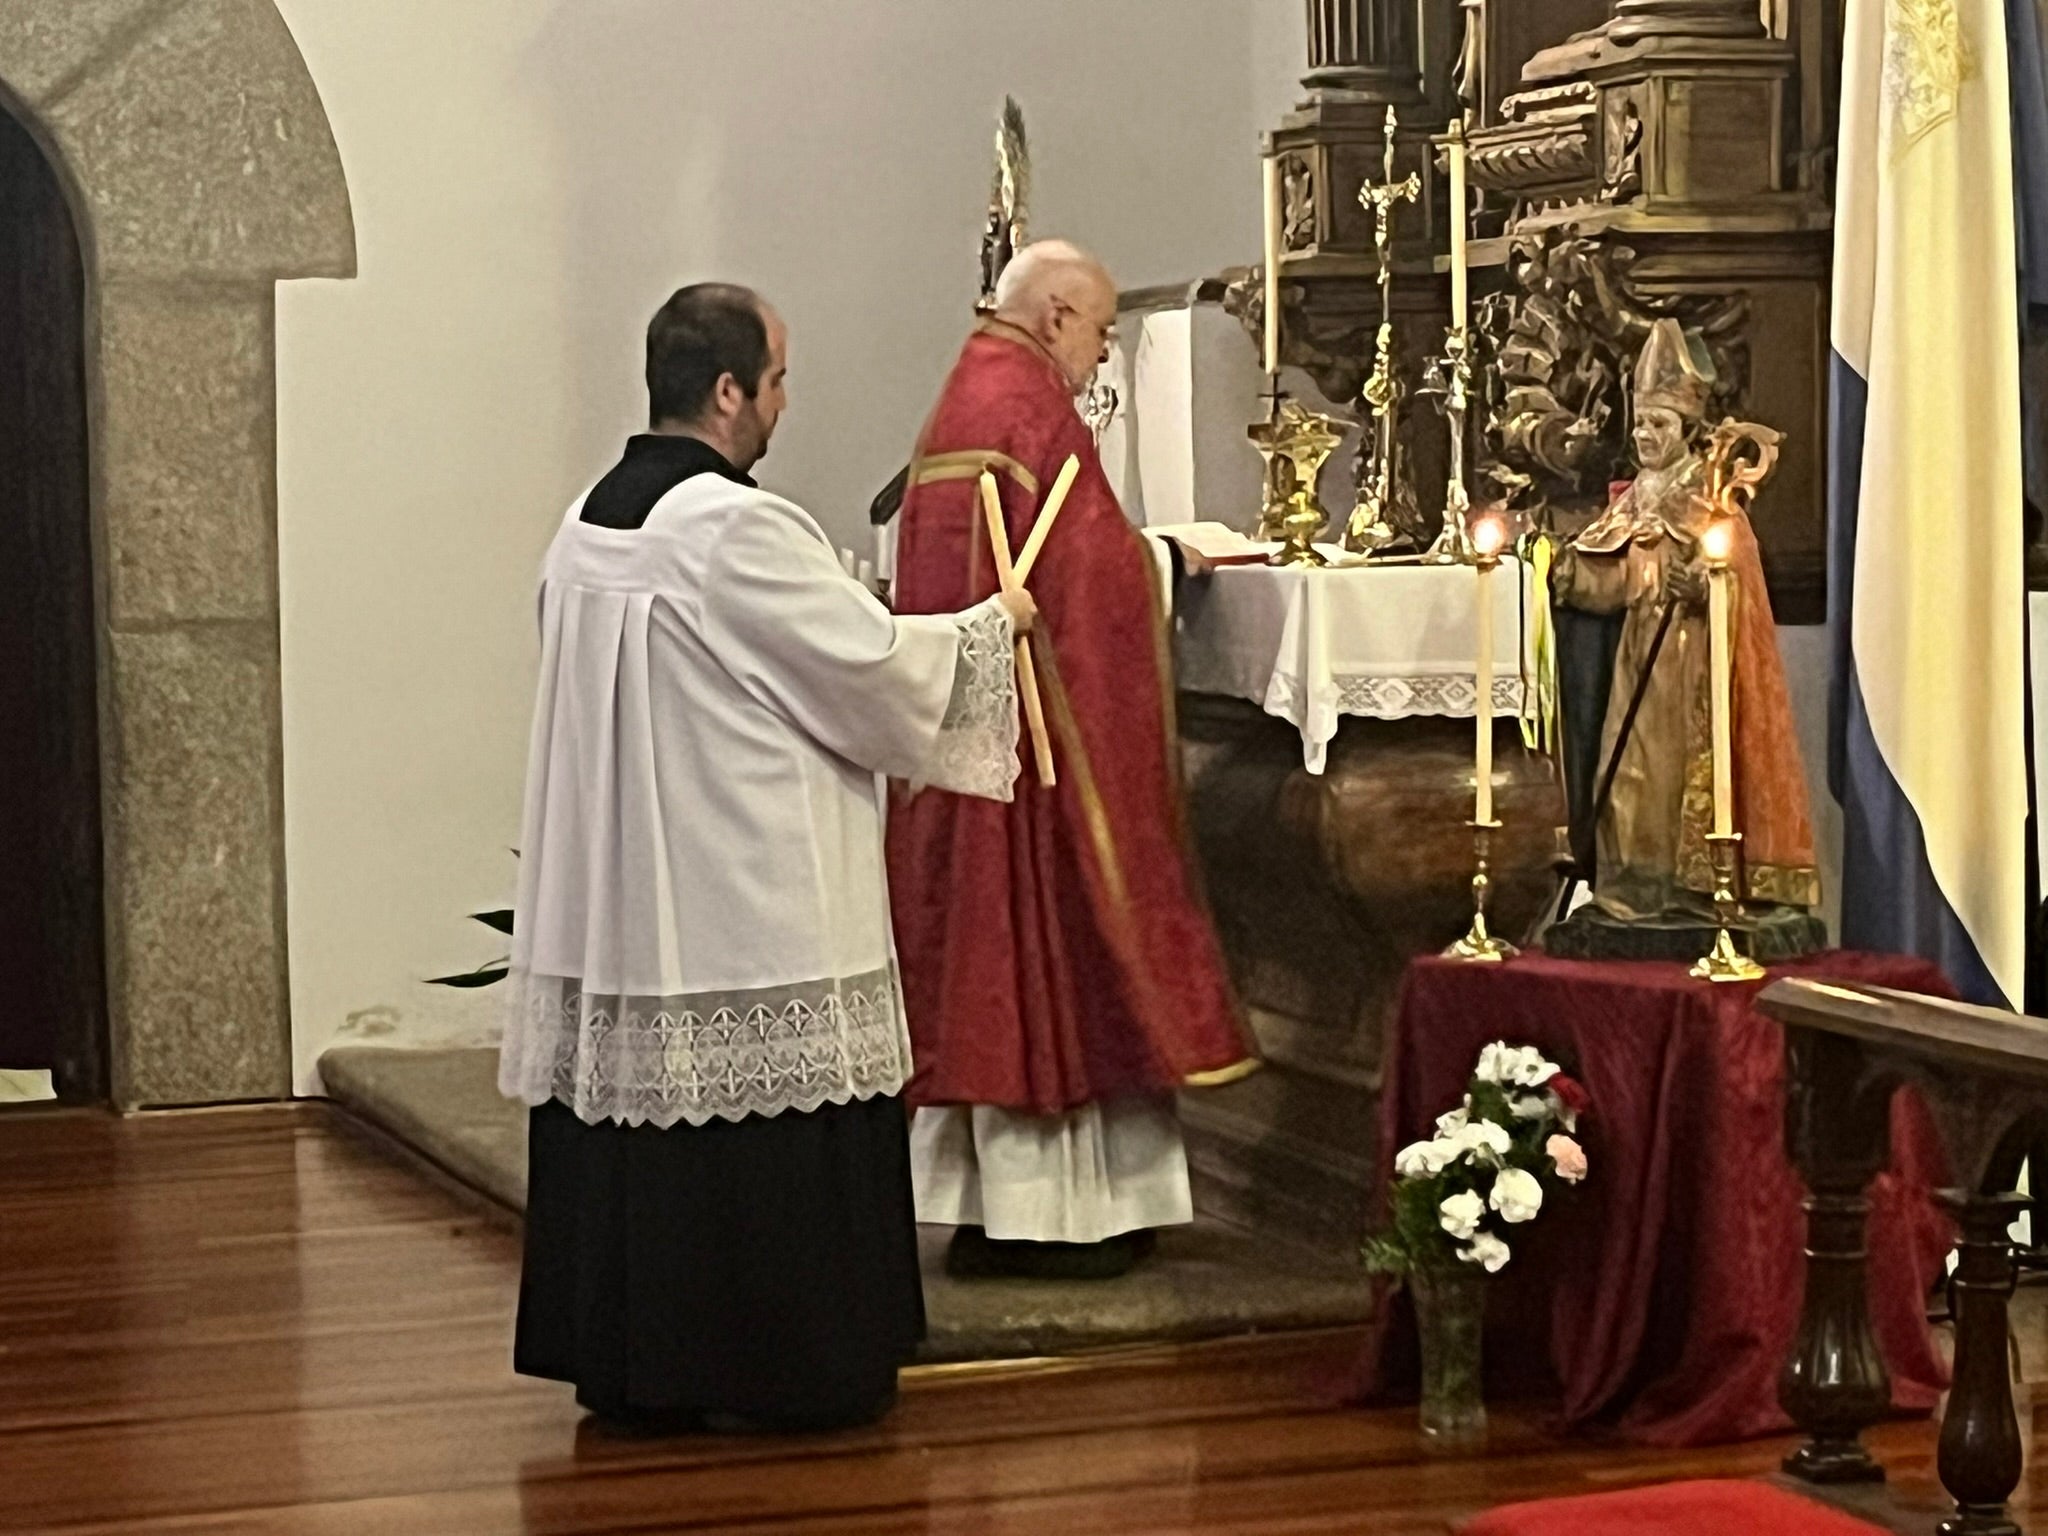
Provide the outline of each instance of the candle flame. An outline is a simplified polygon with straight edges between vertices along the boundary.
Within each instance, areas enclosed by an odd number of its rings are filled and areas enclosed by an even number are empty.
[[[1726,518],[1716,518],[1703,533],[1701,543],[1703,552],[1708,560],[1716,564],[1726,563],[1732,553],[1733,535]]]
[[[1472,534],[1474,546],[1482,558],[1496,556],[1504,546],[1506,531],[1500,519],[1491,516],[1478,520]]]

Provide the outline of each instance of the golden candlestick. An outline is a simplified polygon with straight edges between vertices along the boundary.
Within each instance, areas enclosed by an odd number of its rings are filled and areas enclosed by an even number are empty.
[[[1494,637],[1492,579],[1501,562],[1500,553],[1506,530],[1497,518],[1483,519],[1474,539],[1475,589],[1475,766],[1474,815],[1469,824],[1474,830],[1475,873],[1473,877],[1474,919],[1466,936],[1443,952],[1446,958],[1491,964],[1516,956],[1518,949],[1487,931],[1486,912],[1490,890],[1490,838],[1502,825],[1493,815],[1492,777],[1493,717],[1492,698]]]
[[[1467,334],[1461,326],[1447,331],[1445,355],[1432,364],[1424,392],[1439,395],[1438,405],[1444,414],[1449,435],[1449,464],[1442,529],[1423,557],[1426,562],[1440,564],[1472,563],[1477,557],[1468,524],[1471,503],[1466,483],[1466,444],[1471,382],[1471,366]]]
[[[1442,952],[1444,958],[1469,963],[1498,963],[1518,956],[1519,949],[1489,932],[1486,913],[1490,892],[1490,847],[1492,834],[1501,829],[1500,821],[1470,821],[1474,837],[1475,872],[1471,881],[1474,909],[1472,925],[1465,936]]]
[[[1739,860],[1742,837],[1738,831],[1725,834],[1711,834],[1708,839],[1715,881],[1714,901],[1719,927],[1712,948],[1690,969],[1692,977],[1718,983],[1755,981],[1765,976],[1765,968],[1740,952],[1735,943],[1732,930],[1742,922],[1742,906],[1737,893],[1740,883]]]
[[[1449,186],[1451,314],[1443,358],[1431,368],[1438,378],[1430,392],[1439,393],[1450,438],[1450,466],[1441,531],[1423,558],[1435,564],[1468,563],[1475,557],[1467,524],[1471,504],[1466,481],[1467,425],[1472,381],[1468,319],[1468,234],[1467,149],[1462,116],[1451,121],[1444,139]]]
[[[1742,835],[1735,827],[1735,618],[1730,561],[1735,551],[1735,519],[1746,516],[1750,502],[1778,462],[1779,433],[1751,422],[1729,420],[1715,427],[1707,455],[1707,494],[1718,510],[1700,537],[1700,554],[1707,566],[1708,707],[1712,712],[1714,788],[1714,830],[1706,837],[1714,871],[1714,915],[1718,923],[1713,945],[1691,970],[1701,981],[1757,981],[1765,969],[1735,947],[1735,930],[1742,926]]]

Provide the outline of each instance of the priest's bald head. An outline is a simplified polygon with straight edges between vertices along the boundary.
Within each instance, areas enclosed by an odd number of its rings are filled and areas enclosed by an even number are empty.
[[[1091,254],[1062,240],[1044,240],[1025,246],[1004,269],[995,292],[995,317],[1031,334],[1051,354],[1070,387],[1080,394],[1107,356],[1117,312],[1117,289],[1106,268]]]
[[[702,283],[676,291],[650,322],[647,335],[646,372],[652,430],[658,433],[696,437],[717,450],[737,469],[747,470],[763,456],[786,403],[787,333],[780,316],[751,289],[734,284]]]

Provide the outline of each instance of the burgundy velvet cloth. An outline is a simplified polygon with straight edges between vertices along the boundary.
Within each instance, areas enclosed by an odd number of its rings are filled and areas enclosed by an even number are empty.
[[[1435,1117],[1458,1103],[1482,1046],[1495,1040],[1537,1045],[1588,1088],[1593,1108],[1579,1127],[1591,1168],[1586,1183],[1558,1197],[1516,1240],[1513,1260],[1492,1282],[1486,1347],[1490,1389],[1560,1391],[1567,1425],[1612,1424],[1628,1439],[1668,1446],[1700,1445],[1783,1431],[1790,1424],[1777,1402],[1776,1380],[1794,1339],[1804,1291],[1802,1185],[1784,1150],[1784,1034],[1752,1005],[1762,985],[1695,982],[1677,964],[1520,959],[1501,966],[1466,965],[1428,957],[1407,971],[1385,1057],[1378,1165],[1389,1170],[1396,1150],[1431,1133]],[[1944,1176],[1942,1153],[1923,1104],[1901,1093],[1892,1108],[1893,1164],[1872,1189],[1869,1292],[1873,1322],[1901,1410],[1931,1409],[1946,1379],[1925,1327],[1925,1300],[1942,1267],[1951,1231],[1929,1198]],[[1381,1310],[1359,1391],[1372,1400],[1412,1394],[1416,1375],[1413,1315],[1403,1294]],[[1772,971],[1951,996],[1940,970],[1922,960],[1834,952]]]

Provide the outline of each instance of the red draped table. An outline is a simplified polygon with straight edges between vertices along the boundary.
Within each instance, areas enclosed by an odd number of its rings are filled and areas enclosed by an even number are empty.
[[[1762,984],[1709,985],[1671,964],[1525,958],[1494,967],[1430,958],[1409,966],[1386,1049],[1379,1164],[1389,1171],[1398,1148],[1431,1135],[1436,1117],[1459,1102],[1482,1047],[1495,1040],[1538,1046],[1586,1086],[1593,1106],[1579,1128],[1591,1169],[1585,1184],[1554,1197],[1490,1285],[1487,1376],[1492,1388],[1560,1387],[1566,1424],[1612,1423],[1629,1439],[1675,1447],[1732,1440],[1789,1429],[1775,1386],[1797,1330],[1804,1280],[1802,1186],[1785,1152],[1783,1031],[1752,1006]],[[1873,1323],[1900,1409],[1931,1409],[1946,1379],[1927,1332],[1925,1302],[1950,1246],[1950,1230],[1929,1197],[1944,1175],[1935,1130],[1919,1102],[1902,1093],[1892,1106],[1894,1165],[1871,1190],[1869,1289]],[[1837,952],[1776,968],[1772,972],[1951,996],[1940,970],[1921,960]],[[1377,1398],[1414,1389],[1414,1325],[1404,1297],[1382,1309],[1365,1366],[1364,1395]]]

